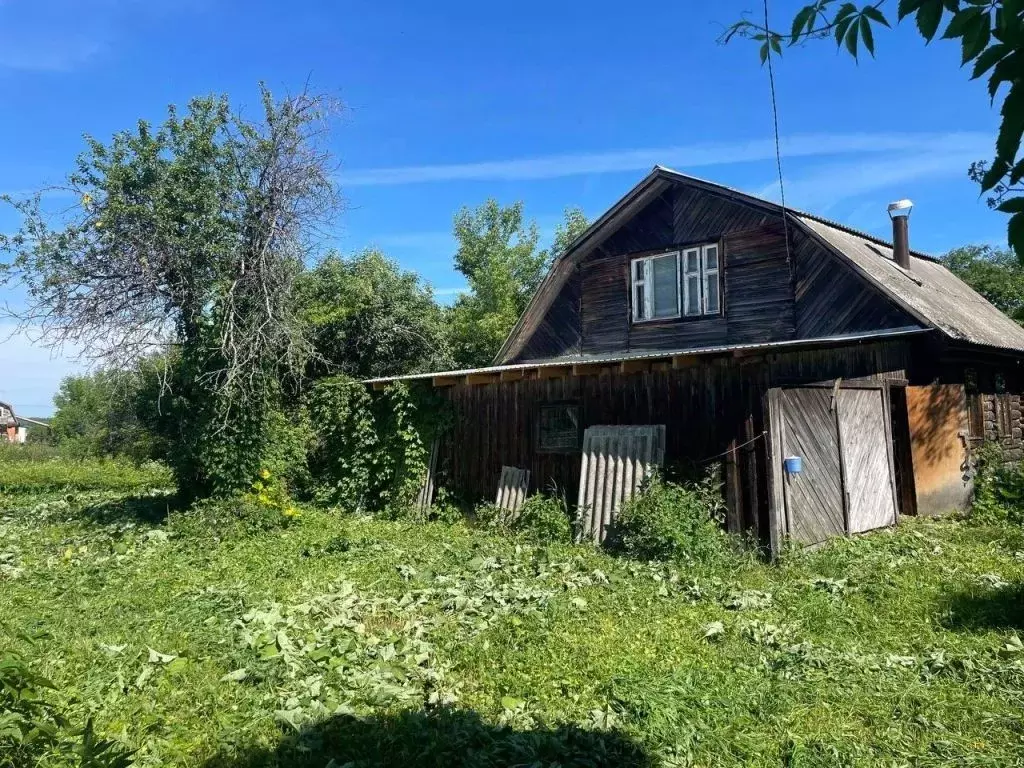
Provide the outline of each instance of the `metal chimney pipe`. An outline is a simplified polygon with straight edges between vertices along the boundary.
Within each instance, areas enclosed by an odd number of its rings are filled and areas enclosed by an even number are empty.
[[[901,268],[907,270],[911,269],[909,242],[909,219],[913,204],[910,200],[905,199],[889,204],[888,210],[893,226],[893,251],[894,259]]]

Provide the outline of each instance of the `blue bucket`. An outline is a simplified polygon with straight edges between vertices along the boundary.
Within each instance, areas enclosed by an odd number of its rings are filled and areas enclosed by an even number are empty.
[[[784,458],[784,468],[788,474],[797,474],[802,472],[802,457],[798,456],[792,456]]]

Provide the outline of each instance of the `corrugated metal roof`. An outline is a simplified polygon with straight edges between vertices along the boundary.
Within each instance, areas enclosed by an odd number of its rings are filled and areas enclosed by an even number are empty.
[[[626,353],[613,353],[601,355],[581,355],[486,367],[366,379],[361,383],[370,384],[398,381],[453,377],[531,369],[555,367],[577,364],[608,364],[640,360],[667,359],[678,356],[691,356],[710,355],[737,352],[820,346],[871,341],[927,333],[930,329],[913,326],[866,333],[849,334],[817,338],[788,340],[755,344],[745,344]]]
[[[907,272],[896,264],[891,246],[862,234],[832,225],[812,217],[802,215],[795,217],[815,235],[852,264],[855,269],[925,323],[938,328],[953,339],[999,348],[1024,351],[1024,329],[997,309],[941,264],[915,255],[911,255],[911,268]]]

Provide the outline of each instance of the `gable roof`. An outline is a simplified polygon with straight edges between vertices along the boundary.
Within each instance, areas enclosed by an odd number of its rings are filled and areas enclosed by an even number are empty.
[[[509,359],[520,352],[574,268],[591,250],[613,234],[623,223],[673,184],[680,183],[778,215],[846,262],[859,274],[926,327],[935,328],[954,340],[1024,352],[1024,329],[1002,313],[934,258],[918,251],[911,251],[912,267],[909,274],[895,263],[890,242],[813,214],[797,210],[718,184],[687,175],[662,166],[656,166],[651,172],[576,239],[554,263],[499,351],[494,363]]]

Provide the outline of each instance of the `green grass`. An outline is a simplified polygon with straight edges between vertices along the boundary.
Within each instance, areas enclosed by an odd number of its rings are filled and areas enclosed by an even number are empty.
[[[87,458],[75,459],[67,458],[48,446],[2,446],[0,450],[0,504],[5,495],[12,494],[65,490],[113,490],[124,491],[147,487],[168,487],[172,482],[170,472],[164,465],[149,461],[140,466],[124,460]]]
[[[776,567],[745,558],[715,569],[628,562],[585,547],[543,546],[458,525],[418,525],[347,518],[311,508],[289,529],[246,538],[188,540],[160,521],[167,499],[112,500],[108,493],[9,497],[0,521],[0,653],[14,651],[57,684],[60,704],[79,722],[92,715],[98,731],[136,748],[139,765],[231,766],[288,765],[508,765],[1001,766],[1019,764],[1024,753],[1024,534],[1020,529],[970,526],[952,521],[906,521],[899,530],[836,542],[816,552],[792,554]]]

